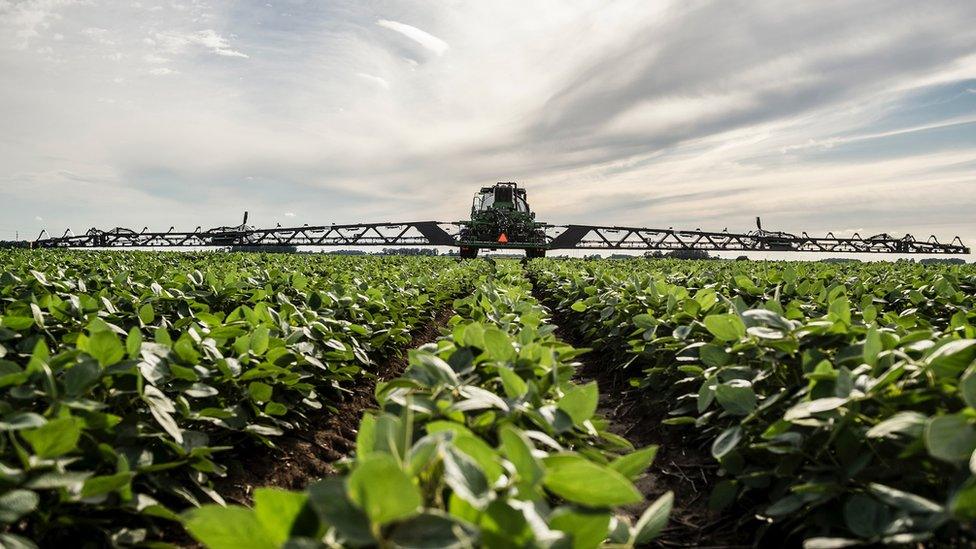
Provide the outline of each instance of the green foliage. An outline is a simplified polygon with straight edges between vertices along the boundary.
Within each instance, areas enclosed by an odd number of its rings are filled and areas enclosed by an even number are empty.
[[[529,266],[530,275],[557,303],[572,329],[618,366],[618,372],[670,410],[667,425],[686,430],[709,446],[726,479],[716,485],[708,504],[715,509],[728,508],[735,500],[756,506],[753,512],[773,522],[774,530],[804,541],[808,548],[871,543],[913,543],[930,537],[968,531],[976,514],[976,274],[971,266],[924,266],[908,262],[846,265],[790,262],[534,260]]]
[[[77,542],[61,536],[79,535],[117,545],[144,538],[164,523],[179,519],[176,513],[191,508],[190,529],[213,546],[275,546],[291,536],[259,509],[272,507],[277,514],[299,506],[294,496],[257,492],[258,511],[214,510],[201,504],[225,503],[214,482],[241,458],[239,452],[272,445],[278,436],[307,427],[310,417],[333,406],[338,392],[373,375],[372,367],[410,342],[412,333],[458,296],[469,292],[484,263],[459,263],[446,258],[355,258],[311,255],[34,251],[0,251],[0,422],[5,432],[0,445],[0,516],[26,538],[3,533],[3,546],[29,538],[44,546]]]
[[[409,353],[409,366],[400,378],[379,383],[376,392],[379,408],[363,416],[357,441],[357,452],[344,474],[312,485],[302,495],[317,519],[316,527],[290,532],[289,545],[328,543],[342,546],[509,547],[596,547],[602,545],[630,546],[652,540],[666,524],[671,504],[670,493],[653,503],[638,523],[632,525],[618,507],[643,501],[633,482],[653,461],[655,446],[634,452],[604,430],[606,422],[595,417],[598,395],[596,383],[580,385],[573,382],[577,350],[555,338],[545,310],[534,299],[517,263],[498,263],[495,275],[480,282],[470,296],[454,301],[455,316],[450,323],[446,337]],[[227,509],[208,505],[206,515],[190,513],[187,526],[197,539],[211,546],[224,540],[226,527],[218,524]],[[254,539],[275,538],[275,531],[266,529]],[[276,523],[278,533],[289,527],[287,518]],[[262,502],[257,500],[253,514],[262,515]],[[242,516],[242,524],[255,522]]]

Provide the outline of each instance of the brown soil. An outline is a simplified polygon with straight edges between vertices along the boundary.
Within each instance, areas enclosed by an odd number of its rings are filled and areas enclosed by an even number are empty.
[[[229,467],[227,476],[215,481],[215,490],[230,503],[250,505],[255,487],[271,486],[297,490],[325,476],[337,473],[334,463],[348,456],[354,450],[358,425],[364,411],[376,406],[374,395],[376,381],[390,379],[400,374],[407,366],[406,349],[412,349],[433,341],[440,335],[440,329],[453,316],[453,311],[448,308],[439,312],[433,321],[418,329],[404,351],[380,363],[375,371],[376,378],[365,378],[340,396],[331,409],[324,408],[309,418],[306,427],[275,438],[276,448],[251,446],[240,451]]]
[[[657,457],[647,473],[634,484],[649,502],[669,491],[674,492],[674,502],[668,526],[651,545],[660,547],[698,547],[727,548],[752,546],[757,525],[750,518],[738,519],[734,512],[721,514],[708,510],[708,499],[717,478],[718,467],[707,448],[691,437],[692,433],[688,428],[662,425],[667,413],[665,403],[653,401],[646,392],[632,388],[625,377],[614,372],[609,361],[595,351],[579,357],[582,366],[577,374],[582,381],[597,380],[600,392],[600,401],[597,413],[610,422],[610,431],[625,438],[637,448],[658,445]],[[536,299],[549,306],[558,337],[577,347],[589,347],[570,329],[572,322],[552,306],[553,301],[537,288]],[[647,502],[624,508],[635,522],[646,506]]]

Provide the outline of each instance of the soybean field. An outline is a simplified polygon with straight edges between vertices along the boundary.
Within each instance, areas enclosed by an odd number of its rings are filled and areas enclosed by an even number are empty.
[[[0,546],[16,548],[47,547],[550,547],[554,548],[742,546],[823,548],[880,545],[942,547],[976,544],[976,268],[970,265],[921,265],[912,262],[849,264],[653,259],[611,260],[554,259],[508,260],[286,254],[0,250]]]

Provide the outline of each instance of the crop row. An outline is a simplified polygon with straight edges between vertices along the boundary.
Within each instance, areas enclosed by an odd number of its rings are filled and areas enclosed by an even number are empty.
[[[56,544],[83,538],[101,544],[125,545],[156,536],[160,524],[178,520],[177,512],[209,502],[224,503],[212,480],[224,475],[240,449],[256,445],[274,446],[275,437],[308,425],[311,416],[340,404],[345,389],[372,376],[372,366],[410,341],[410,333],[471,286],[480,265],[433,258],[392,259],[230,254],[71,253],[34,251],[0,253],[0,426],[0,545],[15,547]]]
[[[538,260],[530,264],[531,277],[551,296],[573,327],[652,400],[668,409],[665,424],[694,431],[720,464],[722,477],[711,492],[710,505],[719,509],[737,505],[743,516],[759,514],[767,539],[803,540],[808,547],[838,547],[868,543],[912,543],[937,535],[942,540],[971,536],[976,510],[976,274],[971,267],[926,267],[909,263],[842,266],[825,264],[660,261],[599,262]]]
[[[517,264],[504,262],[480,282],[470,296],[454,301],[455,312],[444,338],[409,352],[409,366],[401,377],[377,385],[378,409],[364,415],[359,428],[355,458],[347,462],[345,474],[323,480],[298,493],[270,488],[257,490],[254,509],[209,505],[187,513],[187,528],[196,538],[211,548],[296,546],[469,547],[563,547],[630,546],[649,541],[663,529],[672,503],[669,492],[650,505],[633,525],[619,508],[644,500],[632,483],[653,461],[656,447],[634,450],[628,442],[606,431],[606,422],[595,416],[598,394],[596,383],[574,383],[575,359],[582,351],[557,340],[545,309],[531,296],[531,288]]]

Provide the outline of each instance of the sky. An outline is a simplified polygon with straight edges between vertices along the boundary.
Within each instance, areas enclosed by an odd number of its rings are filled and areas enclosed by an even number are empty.
[[[566,0],[420,1],[204,1],[0,0],[0,239],[118,226],[164,230],[237,224],[246,209],[256,226],[465,219],[475,190],[496,181],[517,181],[527,187],[530,204],[543,221],[738,231],[751,229],[758,215],[766,228],[814,234],[912,234],[976,243],[976,5],[972,0],[647,1]]]

